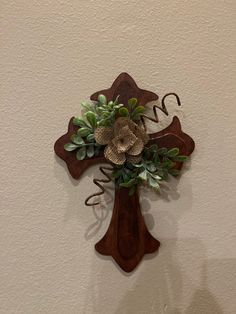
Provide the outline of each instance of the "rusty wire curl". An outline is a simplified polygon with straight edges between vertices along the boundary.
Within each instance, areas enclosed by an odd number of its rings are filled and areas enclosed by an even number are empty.
[[[101,190],[97,192],[92,194],[88,197],[86,198],[85,203],[86,206],[94,206],[99,204],[100,202],[89,203],[89,200],[97,196],[99,196],[105,193],[105,189],[103,185],[99,184],[102,183],[108,183],[112,181],[112,177],[104,170],[111,171],[113,171],[113,167],[101,167],[103,166],[99,167],[100,172],[108,179],[99,179],[95,178],[93,179],[93,183],[99,187],[100,189]]]
[[[145,114],[141,114],[140,117],[141,117],[141,121],[145,130],[146,131],[147,131],[147,127],[146,124],[144,120],[144,118],[153,122],[158,123],[159,121],[157,110],[163,111],[162,112],[167,116],[169,115],[165,102],[166,97],[171,96],[171,95],[175,96],[178,106],[181,106],[181,102],[179,97],[176,93],[170,92],[172,93],[168,93],[162,98],[161,105],[162,106],[154,105],[153,104],[153,108],[154,118],[149,116]]]

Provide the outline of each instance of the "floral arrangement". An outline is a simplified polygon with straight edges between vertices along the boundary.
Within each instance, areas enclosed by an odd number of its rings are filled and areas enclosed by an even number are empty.
[[[178,148],[168,149],[164,147],[159,148],[157,145],[150,145],[148,135],[142,118],[145,112],[145,107],[139,105],[136,98],[129,99],[127,107],[119,103],[119,96],[113,101],[108,101],[105,96],[100,93],[97,102],[81,102],[84,112],[82,117],[74,117],[73,124],[79,127],[76,133],[71,136],[71,142],[65,144],[64,149],[70,152],[75,150],[77,159],[81,160],[104,154],[105,158],[112,164],[112,172],[111,176],[117,187],[129,188],[129,195],[132,195],[140,184],[144,184],[156,190],[160,189],[161,182],[168,180],[169,175],[176,176],[180,173],[176,168],[176,163],[186,161],[188,157],[181,155]]]

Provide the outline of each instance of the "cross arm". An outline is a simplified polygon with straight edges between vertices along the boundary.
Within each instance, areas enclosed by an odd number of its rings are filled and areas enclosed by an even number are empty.
[[[178,117],[174,116],[172,121],[170,125],[164,129],[158,132],[150,134],[150,140],[148,144],[148,146],[150,146],[154,144],[157,144],[159,148],[164,147],[168,149],[175,148],[175,147],[180,149],[180,155],[190,156],[194,149],[195,148],[195,144],[192,138],[187,134],[182,131],[182,128]],[[180,170],[182,167],[183,163],[179,162],[176,165],[176,169]]]

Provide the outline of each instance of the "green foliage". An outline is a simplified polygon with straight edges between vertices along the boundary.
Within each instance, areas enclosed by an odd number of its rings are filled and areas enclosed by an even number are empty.
[[[86,115],[87,121],[88,121],[90,125],[93,129],[96,128],[97,124],[97,117],[95,113],[91,111],[87,111],[89,112],[86,112],[85,117]]]
[[[64,149],[71,152],[76,150],[76,157],[78,160],[82,160],[86,158],[86,157],[90,158],[99,154],[101,146],[95,142],[94,133],[95,129],[97,125],[97,118],[96,113],[92,111],[94,109],[92,104],[84,103],[81,105],[89,111],[85,112],[84,118],[77,117],[73,119],[73,124],[79,126],[77,133],[71,136],[71,142],[73,143],[68,143],[64,145]]]
[[[140,119],[141,114],[143,114],[145,110],[146,109],[142,106],[137,106],[133,111],[131,115],[131,118],[135,121],[139,121]]]
[[[157,145],[152,145],[151,147],[145,148],[142,154],[142,160],[137,164],[125,163],[124,165],[115,167],[113,173],[113,177],[116,183],[120,187],[125,187],[130,189],[129,193],[132,195],[135,191],[138,184],[144,183],[148,186],[156,190],[160,189],[160,185],[161,181],[168,180],[169,175],[176,176],[180,173],[175,167],[177,162],[179,161],[183,162],[187,160],[187,156],[183,156],[179,155],[179,148],[174,148],[169,150],[166,148],[158,148]]]
[[[99,155],[100,150],[101,146],[95,142],[94,134],[95,130],[99,126],[112,126],[116,118],[119,114],[119,109],[123,108],[128,111],[122,104],[118,104],[118,97],[113,101],[108,101],[104,95],[99,95],[97,103],[82,102],[81,105],[84,109],[84,113],[83,117],[75,117],[73,120],[73,124],[79,127],[76,134],[73,134],[71,138],[71,143],[65,144],[64,149],[69,152],[76,151],[76,159],[81,160],[88,158]]]
[[[77,149],[78,147],[78,145],[72,143],[68,143],[64,145],[64,148],[65,150],[71,152],[69,151],[73,151]]]
[[[128,117],[129,116],[129,112],[127,108],[123,107],[119,109],[119,115],[122,117]]]
[[[115,100],[108,101],[105,95],[100,94],[96,103],[91,102],[82,102],[81,105],[84,109],[84,113],[83,117],[75,117],[73,120],[73,124],[79,127],[78,131],[78,135],[83,138],[87,136],[87,141],[92,142],[92,136],[89,135],[94,133],[95,129],[99,126],[105,126],[109,127],[113,125],[115,121],[119,116],[124,117],[129,117],[136,122],[140,120],[140,115],[144,112],[145,108],[143,106],[139,106],[136,98],[132,98],[128,100],[128,104],[127,108],[122,104],[118,103],[119,96],[117,96]]]
[[[132,98],[128,100],[128,107],[129,115],[132,120],[136,122],[140,120],[142,114],[144,113],[145,109],[143,106],[138,105],[138,100],[136,98]]]
[[[77,134],[73,134],[71,137],[71,141],[76,144],[79,145],[84,144],[85,143],[81,136]]]
[[[137,99],[136,98],[132,98],[128,100],[128,108],[131,113],[135,108],[137,105]]]
[[[81,137],[85,137],[89,135],[90,133],[91,135],[91,129],[86,127],[78,129],[77,134]]]
[[[101,94],[98,96],[98,102],[102,105],[106,106],[107,104],[107,100],[105,96]]]
[[[88,146],[87,149],[87,157],[90,158],[94,156],[94,144],[93,146],[92,144]]]
[[[122,108],[126,109],[125,108],[123,104],[118,104],[118,97],[114,100],[116,101],[111,101],[107,102],[107,100],[105,96],[103,95],[99,95],[98,100],[98,102],[96,106],[97,120],[97,126],[113,126],[115,120],[119,114],[119,110]]]
[[[95,139],[94,134],[89,134],[87,137],[87,141],[90,142],[94,142]]]
[[[83,160],[86,156],[86,147],[84,146],[80,148],[79,148],[76,153],[76,158],[79,160]]]
[[[81,118],[77,117],[76,116],[73,120],[73,124],[80,127],[88,127],[88,126],[85,121]]]

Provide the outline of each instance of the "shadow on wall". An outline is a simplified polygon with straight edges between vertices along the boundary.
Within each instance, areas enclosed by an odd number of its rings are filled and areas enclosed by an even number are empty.
[[[196,275],[196,266],[199,273],[197,285],[190,278],[182,277],[180,264],[172,257],[172,253],[175,253],[176,247],[174,241],[166,241],[166,246],[163,252],[157,257],[155,266],[145,268],[145,271],[141,273],[132,290],[128,292],[124,298],[120,302],[119,306],[114,314],[189,314],[225,314],[218,301],[208,287],[208,273],[211,272],[211,266],[214,270],[214,276],[221,272],[223,267],[225,266],[232,270],[232,274],[235,274],[236,262],[234,259],[213,261],[205,259],[204,255],[199,255],[201,246],[199,242],[193,239],[181,241],[181,246],[186,247],[188,252],[192,252],[191,260],[193,260],[192,266]],[[192,290],[192,295],[187,305],[183,298],[183,294],[189,294]],[[221,277],[221,291],[225,292],[223,286],[227,288],[227,284]],[[231,314],[232,312],[226,312]]]
[[[232,309],[225,311],[221,305],[226,303],[221,299],[221,295],[228,294],[229,300],[235,299],[234,292],[227,285],[231,278],[225,278],[225,273],[222,269],[228,269],[229,273],[229,277],[236,273],[236,259],[207,259],[206,252],[201,242],[195,239],[179,239],[178,242],[174,239],[167,240],[162,240],[162,248],[158,256],[152,259],[145,257],[143,262],[133,274],[129,275],[121,274],[122,278],[118,278],[117,274],[112,273],[112,267],[92,268],[90,274],[93,285],[90,284],[90,290],[86,302],[91,306],[89,312],[86,305],[84,313],[134,314],[232,314],[236,312]],[[116,295],[116,290],[118,296],[123,295],[114,311],[110,310],[111,301]],[[184,272],[180,266],[184,263]],[[183,262],[187,260],[188,264]]]

